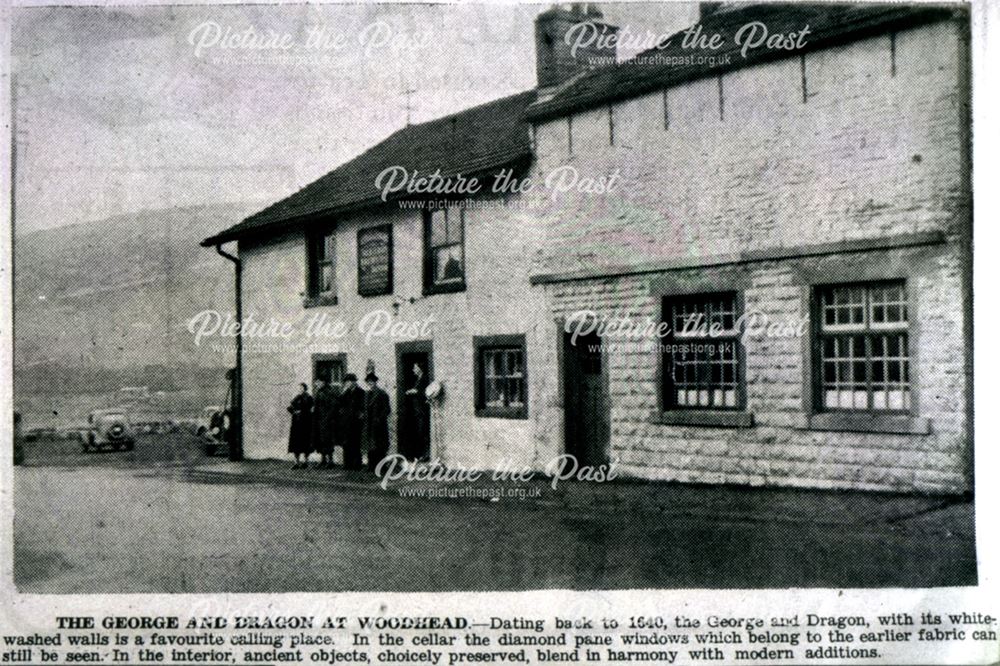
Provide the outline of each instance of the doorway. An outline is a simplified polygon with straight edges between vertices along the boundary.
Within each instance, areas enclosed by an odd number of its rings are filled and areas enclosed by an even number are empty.
[[[429,460],[431,453],[431,440],[430,407],[427,401],[425,392],[429,383],[433,381],[433,354],[431,341],[398,342],[396,346],[397,440],[397,451],[410,460]],[[413,367],[421,368],[419,377]]]
[[[565,452],[574,455],[580,465],[602,465],[608,462],[608,449],[610,441],[610,405],[608,397],[608,370],[601,338],[595,333],[578,336],[574,342],[572,333],[564,333],[563,348],[563,366],[565,421]]]

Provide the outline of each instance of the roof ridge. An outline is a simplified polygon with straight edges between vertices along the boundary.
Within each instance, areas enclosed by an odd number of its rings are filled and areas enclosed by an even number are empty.
[[[415,127],[423,127],[467,113],[478,110],[505,100],[511,100],[524,95],[533,94],[537,94],[537,87],[527,90],[486,101],[479,104],[440,116],[403,127],[400,131]]]

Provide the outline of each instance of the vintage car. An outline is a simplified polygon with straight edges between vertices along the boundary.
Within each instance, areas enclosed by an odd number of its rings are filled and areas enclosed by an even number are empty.
[[[93,410],[88,417],[88,430],[83,441],[83,452],[98,451],[102,449],[123,450],[132,450],[135,445],[135,436],[126,411],[122,408]]]

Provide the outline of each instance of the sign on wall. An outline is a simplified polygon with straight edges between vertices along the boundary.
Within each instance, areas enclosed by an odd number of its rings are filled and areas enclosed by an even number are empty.
[[[370,296],[387,294],[392,292],[392,229],[390,224],[376,227],[370,227],[359,230],[358,237],[358,293],[363,296]]]

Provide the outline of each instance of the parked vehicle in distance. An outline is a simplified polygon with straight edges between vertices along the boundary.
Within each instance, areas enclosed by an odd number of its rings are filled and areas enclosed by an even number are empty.
[[[129,451],[135,447],[135,434],[128,417],[126,410],[122,408],[110,408],[91,411],[88,417],[88,429],[82,445],[83,452],[98,451],[102,449],[123,450]]]
[[[197,434],[202,440],[203,450],[206,456],[224,455],[228,453],[228,446],[227,433],[229,426],[229,412],[221,406],[209,406],[204,409],[197,426]]]
[[[24,460],[24,453],[22,427],[22,417],[20,412],[15,411],[13,418],[14,425],[13,432],[13,465],[21,465]]]

